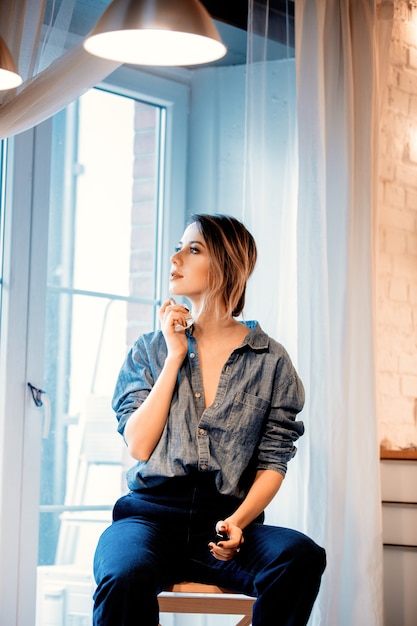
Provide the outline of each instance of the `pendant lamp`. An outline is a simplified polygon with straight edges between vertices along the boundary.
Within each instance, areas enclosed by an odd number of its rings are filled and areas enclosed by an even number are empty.
[[[227,51],[209,14],[199,0],[113,0],[101,16],[92,31],[83,43],[85,49],[92,54],[107,59],[130,64],[160,66],[180,66],[207,63],[223,57]]]
[[[3,38],[0,35],[0,91],[11,89],[19,86],[23,82],[21,76],[17,72],[13,59],[7,46]]]

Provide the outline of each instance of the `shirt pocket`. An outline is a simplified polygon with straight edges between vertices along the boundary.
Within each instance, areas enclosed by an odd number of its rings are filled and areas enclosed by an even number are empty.
[[[216,424],[219,428],[220,442],[222,446],[234,446],[239,449],[238,453],[242,453],[242,447],[247,447],[248,456],[251,456],[254,448],[258,443],[260,439],[264,423],[270,406],[270,402],[258,396],[243,391],[238,393],[226,404],[221,418]]]

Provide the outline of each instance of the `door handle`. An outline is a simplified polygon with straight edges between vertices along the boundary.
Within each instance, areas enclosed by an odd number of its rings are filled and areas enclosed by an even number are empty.
[[[31,392],[32,398],[36,407],[44,407],[44,417],[42,433],[42,438],[46,440],[49,436],[51,419],[51,414],[50,401],[47,392],[41,389],[36,387],[29,382],[28,381],[28,386]]]

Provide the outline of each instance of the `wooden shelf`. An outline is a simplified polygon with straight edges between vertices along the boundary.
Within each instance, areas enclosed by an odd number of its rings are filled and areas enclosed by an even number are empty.
[[[381,448],[380,451],[380,458],[383,459],[411,460],[417,460],[417,449],[390,450]]]

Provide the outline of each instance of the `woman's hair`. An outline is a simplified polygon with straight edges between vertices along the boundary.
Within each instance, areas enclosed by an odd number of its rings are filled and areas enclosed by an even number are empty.
[[[257,257],[257,251],[255,241],[252,235],[240,221],[231,216],[216,214],[193,214],[189,223],[195,223],[206,243],[210,256],[209,280],[208,291],[202,304],[202,309],[208,302],[216,300],[219,295],[223,298],[226,308],[226,314],[237,318],[242,312],[245,304],[246,286],[247,281],[254,269]]]

